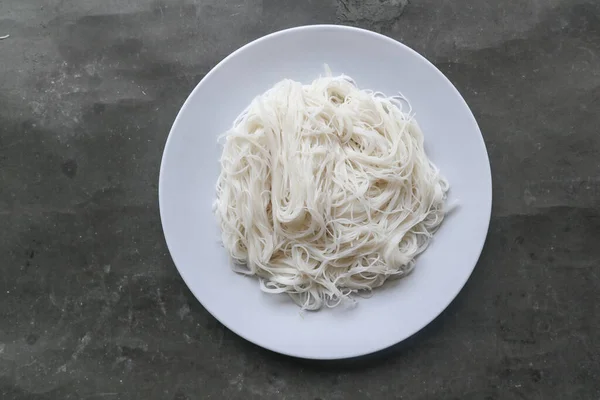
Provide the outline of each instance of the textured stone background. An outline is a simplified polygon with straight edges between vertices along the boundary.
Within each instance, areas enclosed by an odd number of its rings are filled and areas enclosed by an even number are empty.
[[[12,36],[0,42],[0,393],[1,399],[285,399],[289,400],[382,399],[600,399],[600,1],[596,0],[363,0],[1,0],[0,33]],[[293,360],[255,347],[226,330],[201,307],[184,285],[169,257],[162,237],[157,202],[158,166],[165,139],[177,111],[195,84],[224,56],[252,39],[282,28],[311,23],[345,23],[372,29],[405,42],[435,63],[461,91],[479,121],[490,154],[494,181],[494,206],[487,246],[469,283],[446,312],[420,334],[388,351],[358,360],[324,363]]]

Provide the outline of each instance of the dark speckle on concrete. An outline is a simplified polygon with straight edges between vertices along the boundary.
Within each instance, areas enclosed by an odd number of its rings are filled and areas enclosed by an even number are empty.
[[[364,24],[370,25],[372,29],[381,30],[384,26],[389,26],[395,22],[398,21],[408,3],[408,0],[338,0],[337,15],[340,21],[346,24],[356,25],[360,26]]]
[[[61,164],[61,168],[62,172],[68,177],[72,179],[73,178],[74,178],[77,173],[77,162],[74,160],[70,159]]]
[[[600,3],[596,0],[454,0],[302,0],[194,0],[66,1],[8,0],[0,1],[0,34],[11,34],[0,43],[0,255],[0,399],[83,399],[106,400],[145,399],[414,399],[600,399],[600,245]],[[388,351],[356,360],[321,363],[291,359],[257,348],[228,331],[201,307],[179,277],[162,238],[156,193],[160,158],[170,126],[188,93],[217,62],[241,45],[275,30],[310,23],[345,23],[375,30],[408,44],[437,65],[459,89],[471,107],[482,130],[492,165],[494,188],[493,213],[488,240],[475,272],[453,304],[421,333]]]
[[[174,398],[173,396],[173,400],[187,400],[190,398],[183,393],[184,392],[178,391],[177,393],[176,391]]]
[[[27,344],[32,345],[34,345],[37,341],[39,337],[35,334],[29,334],[26,338],[26,340]]]

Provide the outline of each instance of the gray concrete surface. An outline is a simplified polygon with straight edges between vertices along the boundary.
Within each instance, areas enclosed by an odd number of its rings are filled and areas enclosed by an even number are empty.
[[[0,5],[0,35],[12,35],[0,43],[0,397],[4,399],[285,399],[289,400],[380,399],[600,399],[600,2],[596,0],[409,0],[280,0],[1,0]],[[157,205],[157,184],[160,155],[171,123],[190,90],[222,57],[256,37],[282,28],[311,23],[344,23],[376,30],[406,43],[434,62],[459,88],[479,121],[490,154],[494,181],[494,208],[488,240],[480,262],[468,284],[448,310],[421,333],[388,351],[358,360],[318,363],[285,358],[253,346],[222,327],[199,305],[179,277],[163,242]]]

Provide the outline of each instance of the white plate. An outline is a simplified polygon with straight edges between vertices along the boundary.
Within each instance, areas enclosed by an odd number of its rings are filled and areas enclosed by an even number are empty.
[[[358,356],[386,348],[416,333],[442,312],[459,292],[472,272],[484,244],[491,212],[491,174],[486,149],[474,117],[460,94],[442,73],[415,51],[387,37],[368,31],[349,27],[320,25],[295,28],[268,35],[237,50],[216,66],[198,85],[184,104],[172,128],[165,147],[160,173],[159,196],[161,218],[168,247],[179,272],[195,296],[210,313],[233,332],[262,347],[291,356],[315,359],[334,359]],[[229,128],[237,115],[257,96],[282,79],[289,78],[308,83],[324,72],[326,62],[335,74],[346,74],[354,78],[359,86],[392,95],[401,92],[409,99],[424,133],[427,153],[451,183],[449,202],[457,201],[460,207],[445,220],[427,251],[419,257],[414,271],[409,277],[377,289],[369,299],[358,299],[357,307],[330,309],[300,313],[298,307],[285,295],[274,295],[261,292],[258,281],[232,273],[226,252],[219,243],[220,232],[211,210],[219,168],[218,160],[221,152],[216,137]]]

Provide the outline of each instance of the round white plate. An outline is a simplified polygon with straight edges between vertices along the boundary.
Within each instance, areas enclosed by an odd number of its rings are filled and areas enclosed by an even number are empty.
[[[386,348],[403,340],[420,330],[442,312],[459,292],[472,272],[484,244],[491,213],[491,174],[486,148],[474,117],[462,97],[444,75],[422,56],[404,45],[380,34],[351,27],[321,25],[295,28],[268,35],[237,50],[216,66],[194,89],[178,115],[167,140],[160,171],[159,196],[161,218],[168,247],[179,272],[195,296],[210,313],[233,332],[262,347],[291,356],[315,359],[335,359],[359,356]],[[226,252],[219,242],[220,232],[212,211],[221,150],[216,137],[230,128],[235,118],[254,98],[287,77],[307,84],[323,73],[326,62],[335,75],[344,73],[354,78],[360,88],[370,89],[392,95],[401,92],[411,103],[425,136],[426,152],[450,182],[449,203],[456,202],[460,205],[445,221],[426,252],[419,257],[414,272],[406,278],[377,289],[369,299],[357,298],[358,304],[352,308],[323,309],[317,312],[303,312],[285,295],[265,294],[260,290],[258,280],[232,273]]]

